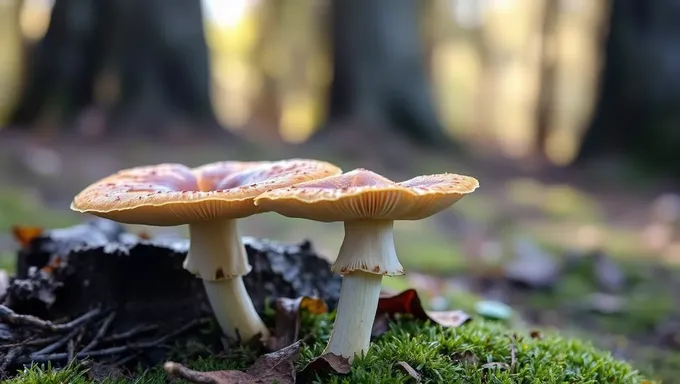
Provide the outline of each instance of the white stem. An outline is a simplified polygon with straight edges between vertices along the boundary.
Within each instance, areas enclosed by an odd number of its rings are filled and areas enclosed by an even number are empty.
[[[265,340],[269,335],[268,330],[258,315],[246,290],[241,276],[250,272],[251,268],[248,262],[247,254],[238,231],[236,220],[215,220],[206,222],[189,224],[190,238],[190,248],[184,263],[184,268],[203,280],[207,295],[214,313],[223,332],[231,338],[240,338],[244,343],[260,332]]]
[[[259,333],[262,339],[267,339],[269,336],[269,332],[257,313],[247,292],[244,284],[242,278],[239,276],[234,278],[217,281],[211,281],[203,280],[206,293],[219,325],[226,335],[233,339],[239,339],[243,342],[249,341]]]
[[[237,220],[214,220],[189,224],[190,240],[190,248],[184,263],[184,268],[203,280],[214,281],[248,274],[251,270],[245,249],[238,231]]]
[[[371,333],[381,289],[382,275],[361,272],[357,271],[344,276],[334,326],[325,353],[331,353],[348,358],[351,363],[356,355],[363,356],[369,351]]]
[[[369,350],[370,337],[380,293],[382,277],[386,275],[400,275],[405,272],[397,257],[393,237],[393,221],[377,221],[357,221],[345,223],[345,236],[336,261],[333,266],[333,271],[344,275],[334,327],[326,351],[353,360],[355,355],[361,356]]]

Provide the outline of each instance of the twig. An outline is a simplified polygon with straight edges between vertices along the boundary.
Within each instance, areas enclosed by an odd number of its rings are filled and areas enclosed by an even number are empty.
[[[71,331],[71,332],[57,340],[57,341],[49,345],[38,351],[31,353],[32,358],[34,356],[48,354],[53,352],[67,343],[77,335],[80,329],[75,329]]]
[[[198,325],[204,324],[209,322],[210,318],[194,319],[182,327],[166,335],[155,340],[129,344],[124,346],[120,346],[85,352],[80,352],[76,354],[75,358],[80,359],[91,357],[97,357],[114,355],[130,351],[135,351],[143,349],[152,348],[164,343],[170,339],[179,335]],[[35,362],[42,363],[50,361],[63,360],[69,357],[67,353],[54,353],[56,354],[41,355],[37,356],[33,355],[28,359],[21,359],[21,363]]]
[[[23,341],[15,343],[9,344],[0,345],[0,350],[5,349],[10,349],[19,346],[38,346],[51,343],[61,338],[58,334],[57,336],[53,336],[39,339],[33,338],[29,338]]]
[[[80,352],[86,352],[91,350],[97,345],[104,335],[108,330],[116,315],[115,311],[105,319],[97,333],[94,337]]]
[[[99,308],[94,309],[71,321],[63,324],[55,324],[50,321],[46,321],[34,316],[18,314],[6,306],[0,304],[0,321],[19,326],[27,326],[40,329],[45,331],[58,332],[62,332],[69,331],[87,322],[93,318],[101,314],[101,309]]]
[[[142,354],[142,352],[138,351],[131,354],[130,355],[115,361],[110,365],[115,366],[123,366],[129,362],[136,358]]]
[[[516,353],[515,336],[511,334],[510,338],[511,358],[510,368],[510,372],[514,372],[514,370],[516,362]]]
[[[148,325],[142,325],[134,327],[127,331],[112,335],[103,339],[102,342],[112,342],[121,340],[128,339],[139,334],[152,331],[158,329],[158,325],[154,324]]]
[[[23,346],[18,346],[18,347],[11,349],[4,357],[0,366],[0,374],[5,375],[6,370],[23,351]]]
[[[202,376],[191,370],[185,367],[180,364],[173,362],[166,362],[163,367],[167,374],[174,377],[185,380],[192,383],[203,384],[216,384],[215,380]]]
[[[69,363],[73,361],[75,357],[75,342],[72,338],[71,340],[69,340],[67,348],[68,358],[67,360]]]

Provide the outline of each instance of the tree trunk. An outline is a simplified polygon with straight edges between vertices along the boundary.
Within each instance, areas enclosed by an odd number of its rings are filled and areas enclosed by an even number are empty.
[[[99,63],[97,52],[101,49],[101,29],[96,27],[100,24],[98,19],[99,9],[107,1],[81,0],[56,0],[53,7],[49,26],[43,39],[36,45],[30,63],[26,85],[16,109],[10,118],[10,124],[15,125],[30,124],[47,114],[56,119],[66,121],[72,119],[77,112],[89,104],[92,98],[92,85]]]
[[[651,2],[642,0],[612,0],[609,33],[606,40],[604,69],[602,75],[599,97],[590,126],[585,135],[575,164],[581,164],[598,157],[619,156],[647,169],[655,171],[669,171],[678,174],[677,165],[680,161],[680,131],[677,127],[680,122],[680,68],[676,65],[680,48],[680,30],[673,21],[680,16],[680,8],[677,0],[663,0]]]
[[[556,43],[556,25],[558,20],[559,4],[559,0],[546,0],[543,13],[541,40],[541,48],[540,77],[539,81],[540,87],[538,99],[536,119],[535,152],[542,158],[546,158],[546,144],[549,133],[551,121],[553,115],[557,64],[555,56],[556,48],[551,45]]]
[[[438,119],[424,65],[423,47],[419,33],[418,14],[420,8],[418,2],[411,0],[333,0],[332,5],[333,61],[334,71],[330,94],[330,102],[327,128],[357,124],[366,127],[376,127],[385,126],[396,129],[416,141],[430,144],[446,142],[447,138]]]
[[[169,122],[180,121],[189,122],[197,127],[216,126],[211,106],[208,52],[203,30],[201,3],[193,0],[151,0],[145,1],[123,0],[55,0],[49,27],[43,40],[39,42],[35,50],[27,84],[20,102],[13,115],[12,124],[30,125],[48,111],[61,125],[72,126],[72,119],[87,108],[96,104],[95,91],[96,82],[104,69],[117,74],[119,79],[120,91],[112,114],[118,125],[134,127],[146,132],[166,126]]]

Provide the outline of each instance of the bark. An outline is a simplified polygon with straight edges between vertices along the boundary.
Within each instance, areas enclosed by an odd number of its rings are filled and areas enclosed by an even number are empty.
[[[17,278],[10,285],[4,303],[19,313],[32,314],[48,320],[77,316],[97,306],[118,309],[117,324],[155,322],[181,317],[196,318],[209,310],[202,283],[182,267],[189,244],[189,240],[178,238],[163,238],[144,240],[124,231],[121,225],[105,220],[97,220],[72,227],[50,231],[32,240],[28,246],[20,251],[18,258]],[[245,285],[258,312],[263,315],[267,301],[280,297],[318,296],[331,308],[336,308],[340,289],[341,277],[331,273],[329,263],[315,253],[308,241],[298,244],[284,244],[253,238],[243,238],[249,261],[253,268],[244,278]]]
[[[556,25],[558,20],[559,4],[559,0],[545,0],[542,24],[540,78],[539,82],[540,86],[536,118],[535,150],[541,157],[545,157],[546,143],[549,133],[554,106],[557,63],[553,53],[557,49],[550,44],[556,44]]]
[[[431,144],[446,142],[447,138],[438,119],[424,65],[425,61],[422,42],[419,34],[418,15],[420,8],[417,2],[410,0],[396,0],[388,2],[383,0],[333,0],[332,5],[332,32],[334,73],[331,88],[327,128],[335,126],[340,127],[355,124],[364,127],[390,127],[418,142]]]
[[[97,80],[104,70],[117,73],[121,91],[112,112],[114,123],[123,123],[146,131],[167,125],[170,121],[184,121],[199,128],[216,126],[210,100],[210,85],[207,47],[204,36],[200,2],[188,0],[154,0],[144,1],[122,0],[56,0],[46,35],[35,47],[27,85],[11,120],[14,125],[31,125],[48,112],[58,123],[71,127],[74,118],[88,107],[98,105],[94,92]]]

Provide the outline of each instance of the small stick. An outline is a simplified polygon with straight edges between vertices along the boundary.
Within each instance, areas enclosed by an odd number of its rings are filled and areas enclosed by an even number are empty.
[[[75,358],[82,359],[89,357],[97,357],[114,355],[130,351],[135,351],[155,347],[181,334],[198,325],[204,324],[210,321],[209,317],[191,321],[182,327],[166,335],[155,340],[129,344],[124,346],[120,346],[85,352],[80,352],[75,355]],[[35,362],[42,363],[50,361],[61,360],[68,358],[68,353],[54,353],[56,354],[38,355],[31,355],[29,359],[22,359],[21,363]]]
[[[22,346],[18,346],[18,347],[11,349],[5,356],[2,361],[2,363],[0,366],[0,375],[6,376],[6,370],[23,351],[23,347]]]
[[[106,318],[97,333],[94,337],[80,352],[86,352],[91,350],[97,345],[104,335],[108,330],[116,315],[115,311]]]
[[[6,306],[0,304],[0,321],[10,324],[20,326],[27,326],[40,329],[45,331],[58,332],[62,332],[69,331],[87,322],[101,313],[101,309],[97,308],[92,310],[77,318],[69,322],[62,324],[55,324],[50,321],[43,320],[35,316],[18,314]]]
[[[515,367],[516,361],[516,351],[515,338],[513,334],[511,337],[510,335],[511,358],[510,371],[513,372]]]
[[[57,341],[49,345],[38,351],[31,353],[31,356],[43,355],[53,352],[67,343],[77,335],[80,329],[75,329],[71,331],[71,332],[57,340]]]
[[[125,357],[111,363],[112,366],[123,366],[135,358],[141,355],[143,353],[138,351],[137,351]]]
[[[104,342],[110,342],[128,339],[139,334],[155,330],[159,327],[155,324],[151,324],[149,325],[141,325],[134,327],[127,331],[121,333],[110,335],[112,336],[107,337],[102,340]]]
[[[19,346],[38,346],[51,343],[62,337],[58,335],[39,339],[33,338],[29,338],[24,341],[19,342],[15,343],[0,345],[0,350],[6,349],[10,349]]]
[[[163,366],[163,368],[167,374],[175,377],[181,379],[194,383],[201,384],[214,384],[217,382],[215,380],[198,375],[196,372],[189,369],[185,367],[180,364],[173,362],[166,362]]]
[[[69,363],[73,361],[75,357],[75,341],[72,339],[70,339],[67,348],[68,357],[68,361]]]

